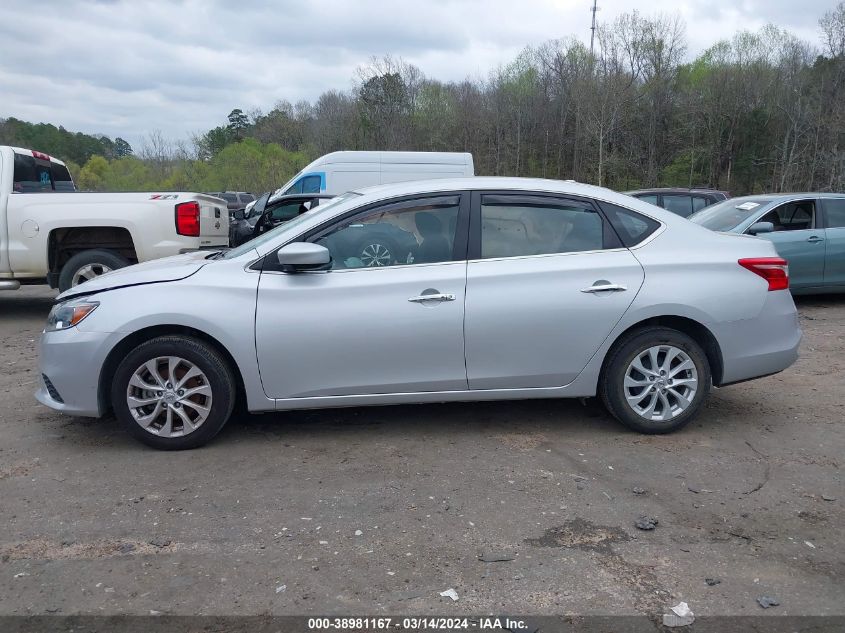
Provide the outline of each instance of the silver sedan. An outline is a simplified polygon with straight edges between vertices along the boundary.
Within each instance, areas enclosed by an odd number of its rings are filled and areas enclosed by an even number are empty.
[[[251,412],[400,403],[599,396],[611,414],[630,428],[646,433],[665,433],[682,427],[697,414],[710,388],[780,372],[795,361],[801,334],[788,284],[788,268],[770,242],[754,237],[714,233],[654,206],[602,188],[568,182],[509,178],[474,178],[385,185],[342,195],[238,248],[218,253],[196,252],[121,269],[75,287],[58,297],[41,340],[39,402],[76,416],[102,416],[111,411],[131,435],[159,449],[196,448],[213,438],[229,418],[237,399]]]

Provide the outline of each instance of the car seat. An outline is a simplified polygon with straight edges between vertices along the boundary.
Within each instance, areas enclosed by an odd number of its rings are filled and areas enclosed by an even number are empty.
[[[440,219],[435,214],[423,211],[416,213],[414,219],[417,230],[422,237],[422,241],[419,246],[415,262],[420,263],[430,263],[450,260],[452,253],[452,248],[448,240],[443,236]]]

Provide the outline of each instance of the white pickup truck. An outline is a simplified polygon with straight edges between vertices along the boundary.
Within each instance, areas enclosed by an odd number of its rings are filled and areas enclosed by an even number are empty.
[[[96,276],[131,264],[200,249],[215,249],[228,247],[229,218],[225,201],[215,197],[196,193],[77,193],[68,170],[63,162],[40,152],[0,145],[0,289],[17,289],[22,284],[46,283],[63,291]]]

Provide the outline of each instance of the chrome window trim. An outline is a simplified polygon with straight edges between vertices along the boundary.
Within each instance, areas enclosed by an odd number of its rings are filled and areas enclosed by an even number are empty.
[[[630,249],[623,247],[608,249],[596,249],[585,251],[574,251],[558,253],[547,253],[531,255],[523,255],[503,257],[473,259],[467,260],[467,263],[476,263],[498,261],[506,261],[555,257],[568,256],[574,256],[590,254],[600,254],[616,252],[623,252]]]

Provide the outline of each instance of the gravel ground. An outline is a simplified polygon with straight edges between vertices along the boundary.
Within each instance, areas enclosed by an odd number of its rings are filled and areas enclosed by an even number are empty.
[[[0,614],[394,614],[398,613],[655,614],[684,599],[697,614],[760,614],[759,596],[775,597],[781,604],[764,612],[782,615],[845,615],[845,490],[842,479],[845,378],[845,297],[816,297],[799,301],[805,337],[798,364],[779,375],[715,391],[697,422],[671,436],[653,437],[627,432],[593,405],[568,400],[412,406],[300,412],[237,418],[205,449],[179,453],[156,452],[130,440],[112,421],[64,417],[36,404],[36,341],[55,293],[32,287],[0,294],[0,514]],[[643,532],[634,525],[643,514],[659,520],[655,529]],[[454,587],[458,602],[438,595]]]

